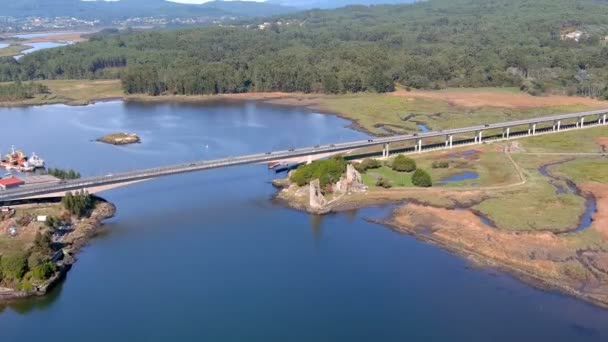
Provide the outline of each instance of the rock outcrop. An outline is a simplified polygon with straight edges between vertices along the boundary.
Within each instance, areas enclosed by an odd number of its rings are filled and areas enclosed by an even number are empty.
[[[311,181],[309,185],[309,204],[312,209],[321,209],[327,204],[327,200],[323,195],[321,191],[320,182],[317,178],[316,180]]]
[[[133,133],[112,133],[97,139],[97,141],[115,145],[124,145],[137,143],[141,143],[140,137]]]

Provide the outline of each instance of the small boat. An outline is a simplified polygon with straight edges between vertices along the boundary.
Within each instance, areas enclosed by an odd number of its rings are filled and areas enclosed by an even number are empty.
[[[269,162],[268,164],[268,168],[271,169],[273,169],[282,164],[279,162]]]
[[[18,169],[19,171],[24,172],[31,172],[35,170],[35,167],[32,165],[27,161],[26,161],[21,164],[21,165]]]
[[[29,165],[35,168],[42,168],[46,165],[45,164],[44,160],[34,153],[32,153],[32,155],[28,158],[27,163],[28,161]]]

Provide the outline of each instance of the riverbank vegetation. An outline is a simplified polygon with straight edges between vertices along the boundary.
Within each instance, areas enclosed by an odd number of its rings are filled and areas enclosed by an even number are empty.
[[[13,57],[18,55],[25,50],[29,49],[32,47],[31,46],[19,44],[10,44],[9,46],[4,48],[0,49],[0,58],[13,58]]]
[[[269,19],[273,24],[260,30],[257,20],[237,27],[213,27],[161,32],[144,32],[93,36],[90,42],[62,48],[45,50],[24,57],[17,62],[5,60],[0,64],[0,80],[121,78],[126,93],[169,94],[207,94],[269,91],[335,93],[368,91],[381,92],[391,91],[395,83],[411,89],[436,89],[452,87],[518,87],[534,95],[554,92],[605,97],[608,65],[604,38],[608,32],[608,6],[596,1],[542,0],[536,1],[514,0],[431,0],[408,5],[375,6],[371,7],[355,6],[329,11],[314,10]]]
[[[329,185],[336,183],[345,172],[347,164],[343,157],[333,157],[328,159],[315,161],[307,165],[303,165],[297,168],[290,176],[290,180],[299,186],[303,186],[310,183],[313,180],[318,179],[320,182],[321,188],[324,189]]]
[[[411,173],[397,172],[387,165],[366,169],[362,175],[369,190],[364,193],[349,193],[326,204],[332,210],[345,210],[382,203],[404,201],[386,222],[395,230],[411,234],[468,257],[480,263],[502,268],[537,285],[562,291],[608,307],[608,208],[608,163],[602,154],[608,143],[608,135],[604,126],[477,146],[410,155],[419,168],[426,168],[436,181],[434,188],[420,188],[413,186]],[[441,180],[464,173],[476,173],[478,177],[474,179]],[[585,140],[592,142],[582,144],[581,152],[572,152],[567,148]],[[428,168],[434,164],[447,163],[447,167]],[[299,201],[298,192],[290,201]],[[405,181],[404,175],[411,177]]]
[[[20,101],[24,100],[31,99],[40,94],[45,94],[49,92],[49,88],[42,84],[33,82],[23,83],[18,81],[13,83],[7,84],[0,84],[0,102],[11,102]]]
[[[76,179],[81,178],[81,174],[75,170],[71,169],[66,170],[58,168],[47,168],[44,173],[58,178],[66,180],[71,179]]]
[[[93,199],[86,193],[78,193],[68,197],[61,203],[50,203],[24,204],[12,207],[10,211],[0,213],[0,301],[24,297],[33,294],[44,294],[52,283],[59,279],[62,272],[66,272],[69,267],[75,260],[73,256],[88,239],[103,220],[112,216],[115,210],[111,204]]]

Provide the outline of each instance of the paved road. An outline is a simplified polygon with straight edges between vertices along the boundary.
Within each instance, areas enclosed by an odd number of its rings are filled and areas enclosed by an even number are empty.
[[[7,201],[34,196],[82,189],[114,184],[124,183],[178,174],[218,168],[283,160],[297,157],[346,151],[396,142],[415,141],[419,139],[424,139],[454,135],[459,135],[481,131],[534,124],[551,123],[561,120],[574,119],[593,116],[592,120],[586,121],[590,124],[597,124],[597,120],[608,113],[608,109],[592,111],[557,115],[544,117],[453,129],[415,134],[401,135],[341,143],[262,153],[187,163],[113,174],[103,176],[82,178],[77,180],[63,181],[56,184],[26,187],[10,190],[0,191],[0,201]]]

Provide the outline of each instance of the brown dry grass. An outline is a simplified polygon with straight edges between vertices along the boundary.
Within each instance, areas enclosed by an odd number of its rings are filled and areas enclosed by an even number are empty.
[[[597,212],[593,216],[593,221],[592,228],[600,232],[605,238],[608,242],[608,184],[593,182],[583,183],[580,187],[584,191],[591,194],[596,198],[597,204]]]
[[[424,91],[418,90],[412,91],[398,90],[391,95],[408,98],[422,98],[446,101],[452,105],[470,108],[493,107],[516,109],[524,109],[540,107],[548,107],[578,105],[582,105],[594,108],[604,108],[607,106],[606,102],[590,98],[576,97],[572,97],[560,95],[542,96],[532,96],[526,93],[513,91],[512,89],[488,88],[483,88],[479,89],[451,89],[435,91]]]

